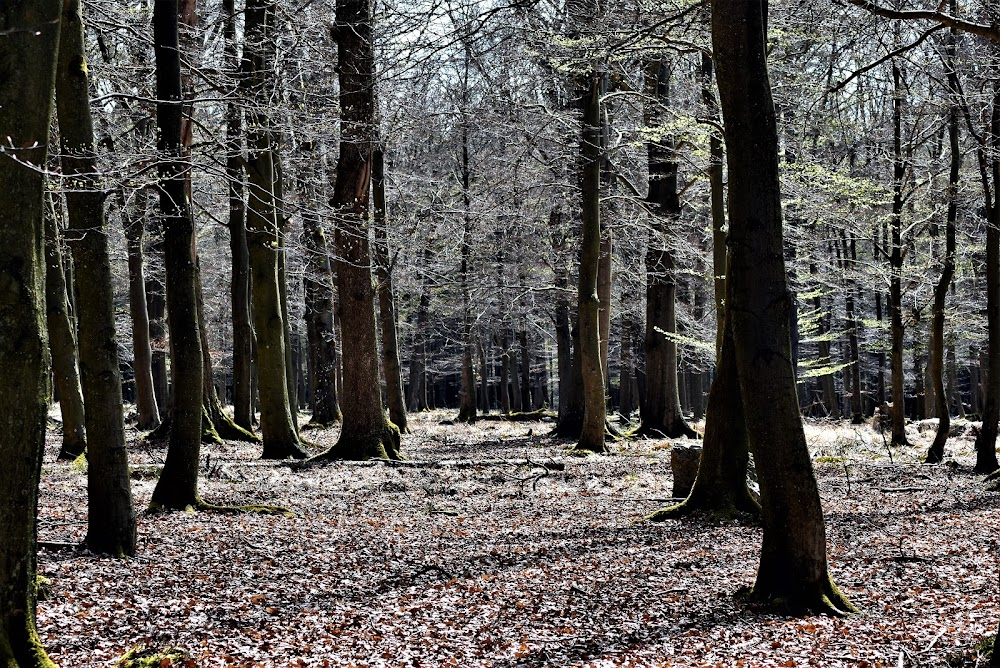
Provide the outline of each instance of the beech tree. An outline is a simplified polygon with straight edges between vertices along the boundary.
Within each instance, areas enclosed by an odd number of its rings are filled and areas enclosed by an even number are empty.
[[[724,124],[729,183],[729,273],[727,277],[727,315],[732,321],[737,373],[750,446],[754,456],[761,485],[764,534],[757,577],[751,595],[758,600],[798,611],[842,613],[856,610],[833,583],[827,569],[825,528],[819,495],[800,418],[790,346],[789,316],[790,296],[787,288],[782,243],[782,216],[778,170],[778,137],[765,53],[767,6],[763,0],[714,0],[712,7],[712,38]]]
[[[0,664],[12,668],[54,668],[39,640],[36,625],[36,523],[38,490],[48,410],[49,364],[45,323],[44,254],[44,179],[62,6],[57,0],[12,0],[0,8],[0,133],[4,142],[0,157],[0,180],[6,192],[0,211],[0,335],[0,438]]]

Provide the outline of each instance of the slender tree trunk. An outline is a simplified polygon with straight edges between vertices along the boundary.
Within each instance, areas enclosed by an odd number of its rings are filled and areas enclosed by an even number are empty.
[[[857,288],[853,278],[848,278],[845,296],[845,317],[848,334],[848,345],[850,366],[846,373],[850,378],[852,424],[862,424],[864,420],[862,399],[860,359],[858,335],[860,324],[855,311],[855,297]],[[841,239],[844,261],[844,265],[850,264],[853,269],[856,262],[856,245],[853,235],[849,243],[843,230],[841,230]],[[879,374],[880,381],[885,378],[880,361]],[[880,383],[881,392],[884,396],[884,384]],[[876,293],[876,303],[880,293]],[[880,353],[883,358],[885,353]]]
[[[81,382],[85,406],[86,429],[88,437],[88,530],[86,542],[91,551],[119,556],[134,555],[136,548],[136,519],[132,499],[125,438],[122,392],[116,332],[111,268],[108,247],[107,223],[95,149],[84,44],[84,30],[80,0],[65,0],[60,33],[59,60],[56,76],[56,93],[63,174],[73,179],[75,186],[66,196],[70,228],[76,237],[71,247],[76,268]]]
[[[901,233],[902,223],[904,178],[906,169],[901,144],[901,121],[903,98],[903,90],[899,66],[894,62],[892,67],[894,84],[893,113],[893,152],[894,160],[893,183],[893,201],[891,223],[890,290],[889,303],[892,348],[890,357],[892,376],[892,443],[896,445],[908,445],[905,430],[904,364],[903,356],[905,331],[902,316],[902,273],[903,259]]]
[[[985,382],[985,393],[982,412],[982,428],[976,442],[977,460],[975,470],[982,473],[990,473],[1000,468],[996,453],[996,442],[1000,417],[1000,198],[995,196],[1000,190],[1000,159],[996,153],[1000,148],[1000,82],[995,82],[989,137],[988,141],[992,151],[990,159],[994,194],[994,198],[987,195],[989,218],[986,233],[986,273],[988,348],[988,365]]]
[[[58,230],[53,203],[50,195],[45,207],[44,225],[46,262],[45,303],[53,372],[61,410],[63,426],[63,436],[59,460],[74,460],[86,451],[86,441],[84,403],[77,364],[77,349],[75,333],[68,311],[67,292]]]
[[[600,345],[600,325],[598,283],[601,241],[600,198],[601,137],[600,105],[603,73],[594,68],[582,83],[579,102],[583,113],[581,140],[582,234],[580,249],[578,291],[579,345],[577,349],[580,357],[583,383],[584,415],[582,431],[574,452],[606,452],[605,435],[606,408],[605,391]]]
[[[528,347],[527,334],[526,329],[521,329],[518,333],[518,345],[520,354],[521,382],[522,408],[526,411],[534,410],[535,406],[532,397],[531,386],[531,377],[530,352]]]
[[[634,365],[633,356],[632,332],[634,324],[629,316],[622,319],[621,332],[621,349],[619,365],[619,396],[618,409],[620,414],[628,418],[634,410],[636,405],[633,390],[634,379],[633,374]]]
[[[153,19],[154,50],[156,61],[156,81],[160,192],[160,204],[164,226],[163,244],[166,273],[166,303],[170,313],[168,324],[171,350],[173,391],[170,414],[170,432],[167,458],[151,499],[151,506],[179,509],[201,505],[197,489],[202,423],[203,362],[197,312],[197,279],[194,219],[186,181],[190,166],[182,140],[182,96],[178,34],[178,0],[155,0]]]
[[[147,303],[146,286],[143,252],[144,220],[148,212],[148,193],[144,190],[137,190],[135,208],[139,215],[132,215],[122,192],[120,206],[127,247],[129,278],[129,303],[133,345],[133,369],[136,391],[137,425],[140,430],[151,430],[159,426],[161,419],[153,380],[152,351],[150,339],[150,323]]]
[[[262,458],[279,459],[306,456],[301,449],[293,412],[286,366],[286,326],[282,308],[279,259],[283,246],[279,238],[281,233],[276,197],[275,140],[265,111],[268,99],[267,83],[274,56],[273,34],[274,6],[269,0],[248,0],[246,11],[244,62],[248,71],[251,94],[257,105],[250,114],[248,133],[249,156],[247,163],[249,201],[247,223],[252,295],[252,310],[257,347],[257,364],[263,444]]]
[[[338,67],[340,88],[341,138],[333,202],[336,212],[337,283],[343,328],[343,364],[344,384],[351,389],[342,396],[343,426],[338,442],[320,457],[351,459],[400,458],[400,431],[387,417],[381,401],[374,288],[371,273],[371,257],[368,231],[369,199],[375,143],[374,66],[372,14],[370,0],[337,0],[337,25],[332,29],[338,46]]]
[[[401,433],[409,433],[408,422],[404,398],[399,350],[392,262],[389,257],[388,236],[388,219],[385,187],[384,148],[379,144],[375,150],[373,160],[372,191],[374,200],[375,244],[380,330],[382,337],[382,362],[383,374],[386,380],[386,400],[390,421],[398,427]]]
[[[311,208],[306,208],[301,214],[303,229],[304,244],[308,254],[304,280],[305,315],[311,372],[310,381],[312,400],[312,414],[311,423],[318,425],[329,425],[340,421],[342,417],[339,404],[336,383],[338,360],[336,339],[333,277],[326,236],[319,213]],[[315,184],[309,178],[318,179],[318,172],[309,175],[303,188],[305,199],[311,202],[318,199]],[[311,155],[315,147],[308,145],[310,160],[315,163],[319,158]]]
[[[228,187],[230,247],[232,260],[230,297],[233,333],[233,408],[235,424],[250,432],[253,426],[252,391],[253,353],[253,333],[250,310],[249,255],[246,226],[246,203],[244,195],[243,144],[242,109],[235,101],[229,101],[226,110],[226,145],[227,157],[226,170]],[[236,32],[237,18],[235,0],[224,0],[223,7],[225,18],[223,31],[225,40],[224,55],[227,68],[235,74],[240,68]],[[242,88],[238,82],[232,95],[237,95]]]
[[[49,385],[45,312],[43,211],[44,173],[58,41],[61,3],[54,0],[5,0],[3,8],[4,34],[0,39],[0,129],[6,148],[0,159],[0,180],[5,192],[0,204],[0,291],[0,367],[4,371],[0,376],[0,659],[3,668],[55,668],[43,649],[36,629],[36,525],[38,488],[45,438]]]
[[[813,305],[818,315],[818,364],[825,366],[832,366],[833,362],[831,355],[831,345],[827,336],[830,331],[830,325],[831,315],[822,315],[823,303],[822,297],[818,293],[813,300]],[[834,376],[832,372],[820,376],[820,384],[823,403],[827,417],[834,419],[840,419],[839,403],[835,388]],[[810,266],[810,274],[816,277],[819,271],[814,261]]]
[[[825,528],[818,490],[799,414],[791,352],[789,327],[791,306],[784,266],[776,122],[765,57],[766,5],[762,0],[714,0],[712,7],[712,36],[725,129],[729,177],[730,249],[727,308],[733,330],[737,372],[750,444],[762,490],[763,538],[760,563],[752,596],[759,601],[780,604],[792,612],[819,611],[842,613],[854,609],[833,583],[827,569]]]
[[[470,187],[471,175],[469,148],[469,128],[463,105],[462,111],[462,161],[463,227],[460,245],[461,250],[460,279],[461,283],[463,330],[459,421],[464,422],[475,422],[477,418],[475,390],[475,377],[473,365],[473,348],[469,277],[469,266],[471,253],[470,238],[472,232]],[[468,88],[469,50],[465,49],[465,74],[463,84],[463,102],[467,104]]]
[[[490,413],[489,380],[489,369],[486,355],[482,340],[482,335],[480,331],[476,338],[476,344],[480,365],[480,383],[479,408],[484,415]]]
[[[427,343],[427,321],[430,302],[430,288],[426,272],[421,278],[421,292],[418,304],[414,332],[414,343],[409,367],[408,408],[410,412],[427,410],[428,406],[426,392],[426,366],[425,362]],[[425,271],[429,271],[431,255],[429,246],[424,249],[423,260]]]

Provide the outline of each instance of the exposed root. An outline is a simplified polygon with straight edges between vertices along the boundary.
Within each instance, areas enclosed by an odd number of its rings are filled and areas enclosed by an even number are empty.
[[[770,587],[764,590],[758,582],[751,591],[743,587],[736,596],[745,600],[746,602],[780,614],[793,616],[824,615],[844,617],[861,611],[852,604],[833,582],[828,575],[826,579],[816,590],[791,594],[784,588],[780,591],[769,591]]]
[[[400,429],[387,419],[385,428],[381,431],[365,434],[346,434],[342,433],[337,443],[327,450],[306,460],[307,464],[320,461],[339,460],[363,461],[373,459],[402,460]]]
[[[240,505],[218,505],[205,502],[199,498],[193,503],[187,505],[183,508],[170,508],[156,502],[150,502],[146,514],[155,514],[173,511],[182,511],[189,514],[193,514],[197,512],[208,512],[237,515],[249,514],[272,515],[279,515],[289,518],[296,517],[290,509],[280,506],[260,504]]]

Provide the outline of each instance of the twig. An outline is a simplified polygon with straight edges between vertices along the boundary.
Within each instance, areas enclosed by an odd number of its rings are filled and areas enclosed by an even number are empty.
[[[903,487],[892,487],[880,488],[879,492],[880,491],[886,493],[893,493],[910,492],[923,491],[927,488],[918,486],[905,486]]]

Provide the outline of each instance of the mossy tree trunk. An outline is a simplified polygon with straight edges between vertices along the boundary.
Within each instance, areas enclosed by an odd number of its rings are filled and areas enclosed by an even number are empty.
[[[678,189],[678,162],[670,140],[648,142],[649,184],[648,200],[653,210],[653,218],[645,261],[647,278],[646,295],[646,318],[644,342],[646,377],[646,393],[642,404],[640,434],[673,438],[683,436],[694,437],[695,433],[684,420],[679,397],[677,344],[669,336],[676,333],[676,288],[673,257],[669,248],[667,221],[680,215],[681,207]],[[654,61],[647,67],[646,88],[652,104],[665,104],[669,98],[669,73],[665,61]],[[652,122],[657,114],[647,111],[648,122]]]
[[[597,66],[593,66],[581,83],[579,103],[583,113],[580,149],[580,161],[582,204],[582,233],[580,249],[578,291],[579,345],[577,350],[580,357],[583,383],[584,411],[582,431],[574,452],[606,452],[605,435],[606,408],[605,391],[600,345],[600,324],[598,282],[601,242],[600,195],[601,152],[601,117],[600,113],[603,73]]]
[[[253,426],[252,389],[253,362],[252,355],[254,337],[250,313],[249,255],[246,232],[246,204],[244,192],[242,109],[234,100],[227,103],[226,118],[226,143],[227,157],[226,170],[228,186],[230,246],[232,259],[230,296],[233,332],[233,401],[234,423],[245,430],[251,431]],[[235,73],[239,70],[239,58],[237,54],[235,0],[224,0],[224,55],[227,67]],[[242,88],[237,84],[234,91],[234,97]]]
[[[136,391],[137,426],[141,430],[151,430],[159,426],[161,419],[153,381],[152,350],[150,338],[150,323],[147,303],[145,270],[143,254],[144,224],[148,208],[148,193],[143,188],[135,192],[135,202],[130,205],[126,200],[123,192],[120,201],[122,222],[126,239],[129,277],[129,304],[133,346],[133,369]],[[134,207],[135,215],[130,207]]]
[[[81,382],[85,406],[86,429],[88,437],[88,524],[87,545],[93,552],[117,555],[134,555],[136,548],[136,519],[132,499],[124,429],[124,420],[106,216],[95,147],[84,45],[84,28],[80,0],[64,0],[56,83],[57,114],[60,132],[62,171],[72,184],[66,196],[69,225],[76,238],[71,245],[76,273]]]
[[[63,435],[59,460],[74,460],[86,451],[86,440],[84,404],[77,363],[77,349],[75,332],[70,318],[61,247],[61,236],[58,230],[54,205],[49,195],[46,202],[44,223],[46,266],[46,321],[48,329],[54,380],[58,393],[63,425]]]
[[[166,300],[170,315],[168,322],[171,354],[173,390],[170,413],[170,429],[167,458],[151,499],[151,505],[175,510],[199,505],[198,475],[203,413],[203,362],[197,310],[197,276],[194,220],[186,179],[191,167],[182,139],[182,108],[183,102],[178,34],[178,0],[154,0],[153,29],[156,77],[160,205],[164,231],[163,242],[166,277]]]
[[[375,227],[376,274],[378,285],[378,312],[382,344],[382,368],[386,384],[386,398],[390,419],[403,433],[409,433],[403,390],[397,328],[397,314],[393,281],[393,271],[394,259],[390,259],[388,239],[388,217],[385,184],[384,146],[380,143],[376,147],[373,158],[372,191],[374,202],[373,218]]]
[[[952,28],[949,32],[946,43],[945,56],[951,101],[948,120],[950,159],[948,202],[945,226],[945,256],[943,261],[941,275],[935,287],[931,326],[930,361],[931,383],[935,391],[935,408],[939,421],[934,440],[925,459],[925,463],[940,463],[944,457],[944,447],[951,428],[950,392],[946,392],[945,381],[945,309],[948,290],[951,286],[956,266],[956,234],[958,206],[958,190],[962,160],[959,131],[959,106],[960,85],[956,68],[956,29]],[[955,0],[952,0],[952,11],[955,11]]]
[[[714,0],[712,7],[712,36],[725,129],[729,180],[730,258],[727,285],[727,313],[732,323],[737,372],[749,440],[762,490],[763,536],[760,563],[752,595],[758,601],[775,604],[797,614],[805,611],[842,613],[855,609],[834,585],[827,568],[825,528],[819,496],[799,412],[790,343],[790,295],[787,288],[784,263],[775,112],[768,77],[765,54],[766,4],[763,0]]]
[[[342,417],[337,395],[336,378],[338,361],[335,328],[333,278],[326,235],[318,212],[308,208],[302,212],[303,239],[308,256],[304,279],[305,317],[311,373],[310,384],[312,399],[312,412],[311,423],[318,425],[329,425],[340,421]],[[317,170],[306,176],[303,192],[308,199],[315,200],[316,192],[315,180],[320,178]],[[308,143],[305,148],[311,155],[316,147]],[[319,160],[318,156],[310,156],[314,164]]]
[[[369,236],[369,197],[375,144],[373,11],[369,0],[337,0],[335,25],[331,32],[337,43],[341,117],[341,137],[333,201],[336,212],[336,271],[343,332],[343,370],[345,391],[342,397],[343,425],[339,441],[320,457],[345,459],[400,458],[400,431],[387,418],[381,399],[374,294]]]
[[[293,413],[286,367],[286,341],[279,280],[279,256],[283,251],[276,198],[275,140],[266,112],[268,97],[267,84],[274,58],[273,33],[274,5],[266,0],[249,0],[246,9],[246,36],[244,48],[244,63],[249,74],[250,93],[257,106],[251,111],[248,126],[248,240],[252,293],[252,310],[257,349],[257,365],[263,445],[262,457],[266,459],[283,459],[289,457],[303,457]]]
[[[0,424],[0,631],[0,664],[6,668],[54,668],[39,640],[36,624],[36,520],[39,478],[45,439],[49,383],[49,364],[45,323],[44,197],[44,176],[62,3],[57,0],[6,0],[0,12],[0,23],[5,33],[0,39],[0,133],[8,147],[0,159],[0,180],[5,192],[0,204],[0,332]]]

